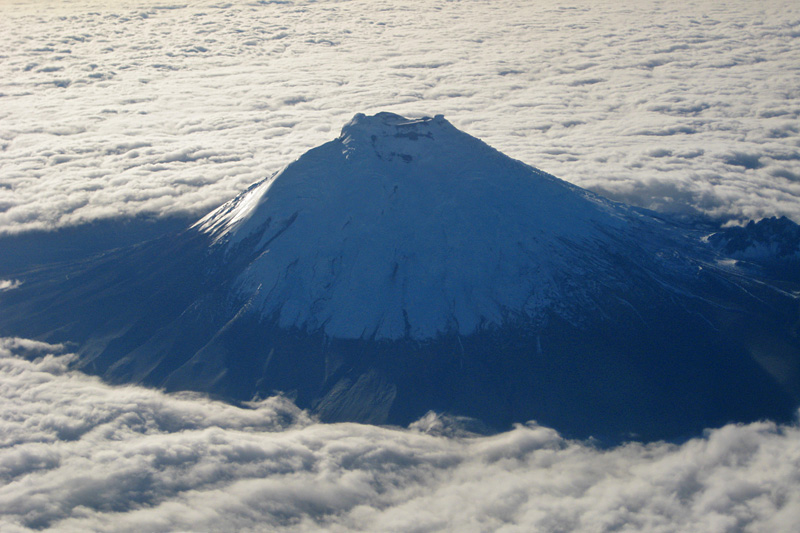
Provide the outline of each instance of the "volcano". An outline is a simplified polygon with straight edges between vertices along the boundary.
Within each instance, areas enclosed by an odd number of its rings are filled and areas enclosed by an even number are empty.
[[[16,289],[0,293],[0,333],[76,343],[79,368],[118,383],[136,382],[172,390],[197,390],[239,402],[280,392],[325,420],[406,425],[433,411],[471,418],[490,431],[533,419],[575,437],[594,437],[611,442],[627,439],[679,439],[728,421],[790,420],[800,400],[800,318],[795,281],[773,280],[752,264],[741,265],[710,239],[708,228],[669,221],[650,211],[610,201],[508,157],[451,125],[443,116],[409,119],[388,113],[354,116],[337,138],[312,150],[179,233],[75,263],[27,271]]]

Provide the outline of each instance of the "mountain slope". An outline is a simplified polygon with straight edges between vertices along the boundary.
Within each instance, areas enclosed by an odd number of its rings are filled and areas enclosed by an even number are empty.
[[[322,331],[332,338],[402,338],[427,339],[450,332],[468,335],[483,327],[501,325],[512,315],[539,316],[546,307],[569,307],[557,278],[581,265],[589,272],[603,268],[612,279],[615,266],[607,260],[619,245],[614,237],[626,239],[622,253],[628,253],[647,225],[663,225],[622,205],[615,204],[506,157],[451,125],[441,117],[411,121],[385,113],[370,117],[358,115],[344,128],[340,138],[313,150],[275,176],[204,218],[195,228],[210,235],[230,255],[254,257],[237,279],[236,289],[266,316],[275,315],[280,326]]]
[[[372,117],[357,114],[338,138],[310,151],[271,178],[256,184],[179,235],[118,251],[90,261],[29,273],[17,289],[0,294],[0,333],[79,342],[82,368],[118,382],[140,382],[172,389],[202,390],[240,401],[281,391],[326,419],[407,424],[433,409],[476,418],[497,429],[534,418],[573,436],[678,438],[726,421],[791,417],[800,397],[800,352],[797,299],[785,283],[778,288],[730,261],[698,231],[666,222],[651,213],[610,201],[509,158],[457,129],[440,116],[413,120],[382,112]]]

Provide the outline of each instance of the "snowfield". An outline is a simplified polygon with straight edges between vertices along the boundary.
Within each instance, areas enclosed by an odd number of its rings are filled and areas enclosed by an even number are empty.
[[[247,253],[258,257],[239,277],[237,289],[266,315],[279,314],[279,326],[311,330],[322,328],[328,336],[342,338],[429,338],[452,331],[468,336],[480,327],[501,326],[508,314],[536,315],[562,297],[553,278],[570,269],[573,257],[563,255],[564,240],[585,246],[588,254],[594,241],[608,245],[600,230],[620,229],[643,218],[632,209],[617,205],[509,158],[453,127],[443,116],[411,120],[387,112],[368,117],[360,113],[344,127],[339,138],[307,153],[286,168],[205,217],[196,226],[235,253],[246,253],[236,246],[250,237]]]

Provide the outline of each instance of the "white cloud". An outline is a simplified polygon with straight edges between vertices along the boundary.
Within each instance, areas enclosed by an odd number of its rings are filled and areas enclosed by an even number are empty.
[[[723,427],[684,444],[630,444],[606,450],[562,438],[554,431],[531,423],[492,437],[461,435],[450,421],[432,416],[409,430],[353,424],[318,424],[284,399],[274,398],[241,408],[196,396],[169,395],[137,387],[112,387],[68,368],[73,355],[47,355],[65,348],[21,339],[4,339],[0,347],[0,385],[3,401],[0,416],[0,528],[4,531],[52,530],[65,531],[318,531],[488,531],[795,531],[800,524],[800,428],[767,422]]]
[[[9,280],[5,279],[0,279],[0,292],[4,291],[11,290],[18,288],[22,283],[22,282],[16,279]]]
[[[58,4],[29,0],[4,7],[0,30],[4,59],[0,64],[3,119],[0,125],[0,232],[74,224],[95,219],[145,213],[161,215],[205,212],[313,147],[336,136],[340,127],[357,112],[392,111],[411,115],[444,113],[453,123],[508,154],[572,182],[639,205],[737,219],[785,213],[800,222],[800,134],[794,125],[800,113],[800,73],[795,64],[800,8],[794,1],[702,3],[689,8],[642,0],[623,3],[572,0],[558,5],[509,0],[499,10],[494,3],[354,0],[343,2],[187,2],[166,8],[153,0],[123,5],[92,0]],[[742,166],[734,154],[744,154],[761,167]]]

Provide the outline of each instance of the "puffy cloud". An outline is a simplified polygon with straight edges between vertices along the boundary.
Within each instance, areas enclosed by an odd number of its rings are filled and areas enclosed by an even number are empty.
[[[687,7],[644,0],[622,3],[575,0],[554,4],[509,0],[500,10],[495,3],[355,0],[332,3],[306,1],[222,3],[204,0],[168,5],[150,0],[122,5],[93,0],[57,4],[28,0],[5,7],[0,29],[4,58],[0,66],[0,93],[4,102],[0,136],[0,232],[78,224],[86,221],[147,213],[161,216],[203,213],[337,133],[356,112],[390,111],[411,115],[443,113],[455,124],[510,155],[577,184],[621,200],[668,211],[705,214],[722,219],[740,219],[785,214],[800,222],[800,134],[795,124],[800,112],[800,71],[795,67],[800,7],[792,1],[702,3]]]
[[[459,420],[430,415],[408,429],[348,424],[319,424],[281,397],[237,407],[194,395],[169,395],[135,386],[113,387],[68,368],[73,357],[62,347],[20,339],[3,339],[0,345],[0,481],[0,527],[5,531],[53,530],[64,531],[255,531],[272,530],[295,531],[608,531],[795,531],[800,525],[800,428],[764,422],[722,427],[682,444],[632,443],[611,449],[598,449],[590,443],[562,439],[555,431],[531,423],[495,436],[478,436],[459,429]]]
[[[4,279],[0,279],[0,291],[12,290],[18,288],[22,283],[21,281],[14,279],[10,280]]]

